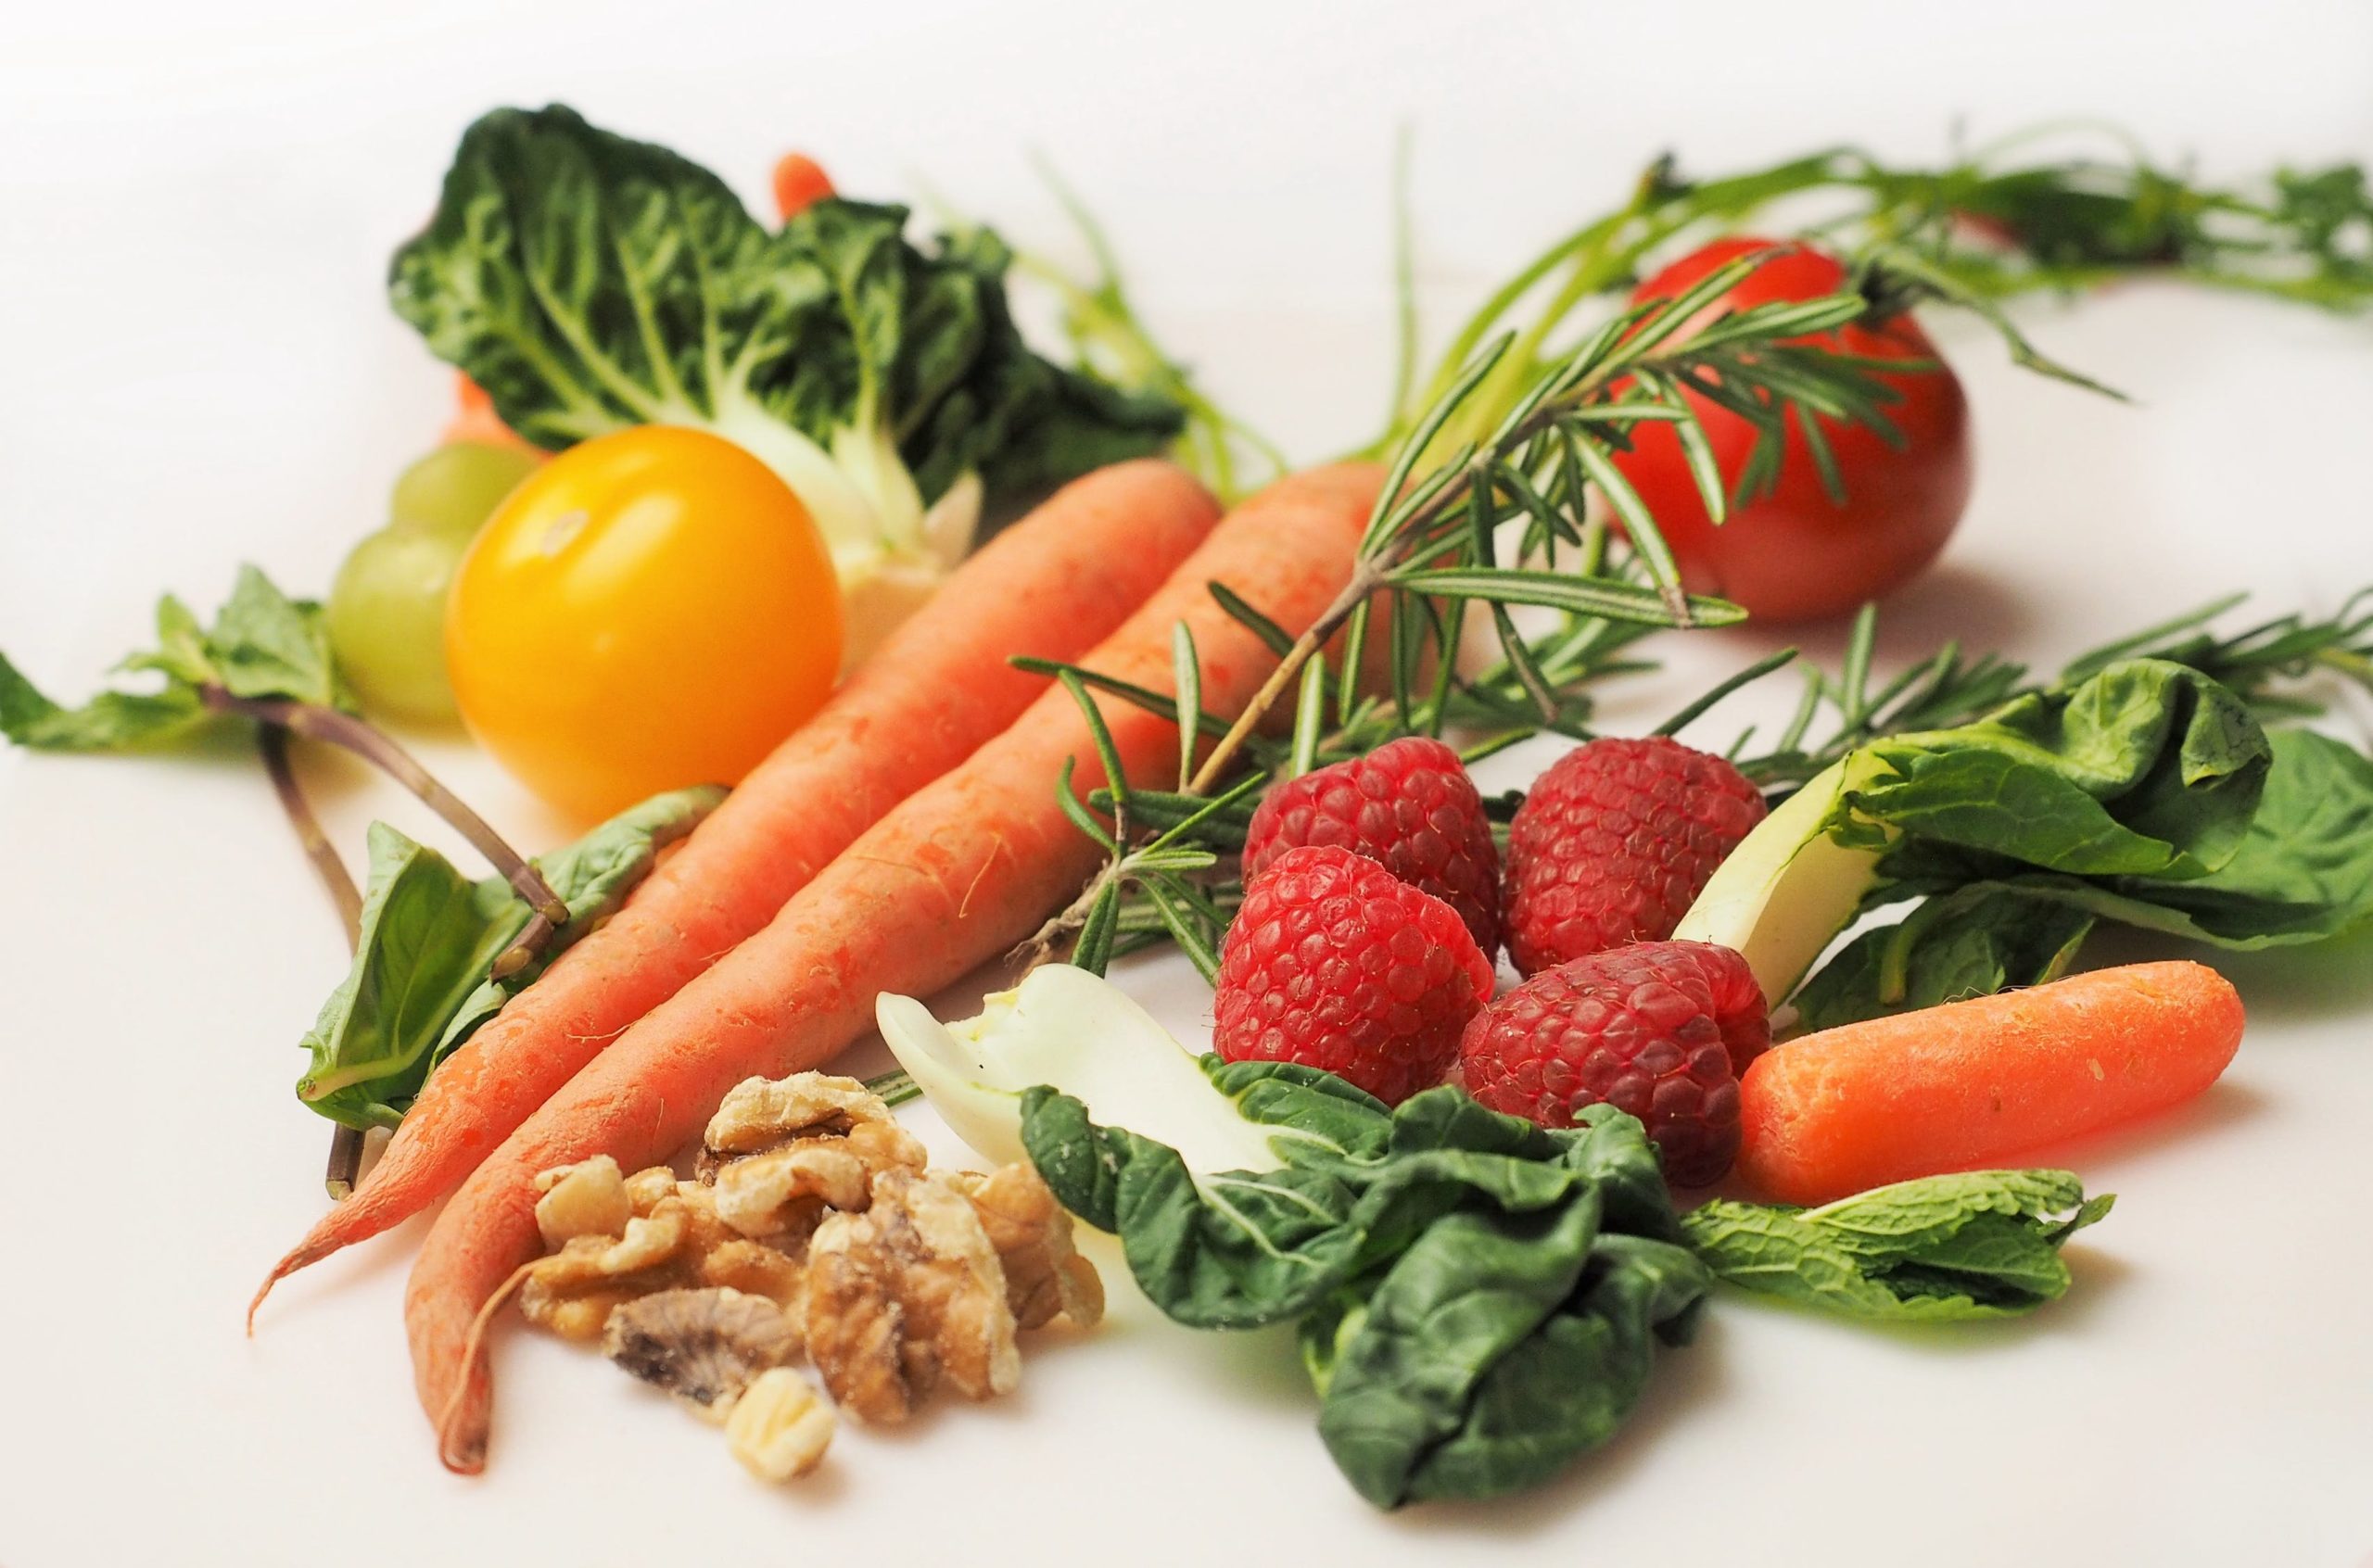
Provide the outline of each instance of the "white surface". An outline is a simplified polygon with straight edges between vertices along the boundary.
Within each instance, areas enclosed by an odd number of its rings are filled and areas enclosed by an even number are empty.
[[[242,747],[202,759],[0,761],[0,1132],[12,1190],[0,1228],[0,1564],[613,1562],[810,1561],[902,1562],[1584,1561],[1602,1563],[2363,1563],[2373,1551],[2373,1355],[2359,1148],[2373,1088],[2373,946],[2233,962],[2254,1028],[2227,1082],[2180,1119],[2068,1156],[2122,1205],[2076,1251],[2076,1295],[2032,1323],[1923,1337],[1884,1336],[1723,1301],[1615,1446],[1528,1498],[1376,1517],[1330,1472],[1285,1338],[1189,1335],[1127,1297],[1105,1332],[1034,1347],[1017,1398],[939,1412],[903,1435],[844,1435],[824,1477],[778,1496],[746,1481],[717,1437],[591,1359],[522,1334],[503,1344],[494,1463],[474,1483],[440,1472],[412,1399],[397,1305],[417,1224],[284,1287],[251,1343],[237,1314],[262,1267],[317,1213],[324,1127],[290,1102],[297,1039],[341,963],[336,931]],[[1748,7],[1193,6],[1157,20],[1114,6],[689,7],[422,3],[383,10],[248,4],[14,7],[0,24],[0,642],[37,677],[74,692],[138,636],[159,587],[210,603],[244,556],[297,588],[319,585],[446,412],[448,380],[378,302],[384,256],[426,209],[459,126],[490,103],[559,98],[711,162],[755,195],[778,149],[801,144],[861,193],[930,184],[1033,239],[1060,234],[1022,152],[1047,149],[1106,216],[1161,326],[1248,413],[1313,456],[1368,429],[1388,362],[1383,204],[1390,126],[1414,117],[1428,293],[1450,309],[1575,214],[1603,209],[1658,147],[1715,170],[1844,137],[1929,155],[1957,114],[1984,134],[2046,113],[2099,112],[2219,170],[2373,152],[2373,11],[2342,5]],[[1901,659],[1952,633],[2041,659],[2238,582],[2283,607],[2373,577],[2362,476],[2373,341],[2361,325],[2151,287],[2026,317],[2053,350],[2144,398],[2126,411],[2022,378],[1958,333],[1985,451],[1977,504],[1944,569],[1890,613],[1884,647]],[[1631,699],[1643,716],[1764,638],[1695,639]],[[433,758],[529,839],[552,825],[455,747]],[[344,842],[387,803],[336,766],[314,769]],[[1192,976],[1162,967],[1128,981],[1182,1030],[1200,1022]]]

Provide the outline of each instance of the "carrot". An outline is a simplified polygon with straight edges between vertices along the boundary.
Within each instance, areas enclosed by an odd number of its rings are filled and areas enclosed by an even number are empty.
[[[1086,722],[1068,690],[1047,689],[1009,730],[874,825],[753,938],[639,1023],[582,1071],[479,1167],[437,1220],[412,1273],[405,1305],[418,1393],[450,1469],[473,1473],[482,1466],[492,1385],[470,1341],[481,1307],[537,1248],[533,1177],[550,1167],[607,1152],[630,1170],[666,1160],[698,1135],[712,1109],[737,1081],[817,1068],[869,1028],[878,993],[931,993],[1025,939],[1094,872],[1102,852],[1067,819],[1055,794],[1067,758],[1083,796],[1104,777]],[[1237,509],[1131,620],[1084,662],[1100,672],[1161,690],[1172,689],[1172,626],[1187,623],[1200,655],[1202,702],[1222,715],[1242,707],[1275,664],[1277,657],[1209,595],[1209,582],[1225,581],[1291,633],[1309,626],[1345,586],[1381,473],[1348,464],[1280,481]],[[1100,702],[1126,776],[1150,783],[1177,766],[1175,727],[1117,698]]]
[[[1017,652],[1073,659],[1114,629],[1208,534],[1219,509],[1199,484],[1172,465],[1148,459],[1107,468],[1075,482],[986,545],[945,583],[928,610],[907,620],[816,715],[760,764],[604,928],[583,938],[434,1073],[370,1176],[274,1268],[254,1304],[286,1275],[388,1228],[450,1193],[504,1137],[628,1027],[773,917],[789,897],[884,813],[995,735],[1043,691],[1044,681],[1007,664]]]
[[[511,429],[496,411],[489,394],[465,373],[457,373],[457,411],[439,437],[444,443],[473,442],[520,449],[540,457],[548,455]]]
[[[834,187],[829,177],[815,160],[800,153],[793,152],[783,155],[772,171],[772,190],[779,219],[787,221],[817,201],[835,195]]]
[[[2042,1145],[2106,1129],[2171,1107],[2206,1090],[2234,1056],[2243,1028],[2243,1007],[2232,986],[2213,969],[2189,962],[2155,962],[2083,973],[2029,990],[2000,993],[1839,1027],[1775,1048],[1756,1060],[1743,1080],[1741,1171],[1763,1195],[1788,1203],[1817,1204],[1895,1181],[2006,1163]]]

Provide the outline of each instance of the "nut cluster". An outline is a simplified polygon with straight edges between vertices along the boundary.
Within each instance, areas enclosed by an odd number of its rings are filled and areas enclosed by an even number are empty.
[[[1019,1333],[1064,1317],[1082,1328],[1101,1319],[1105,1297],[1095,1268],[1073,1249],[1070,1218],[1027,1163],[984,1173],[935,1170],[882,1099],[855,1080],[808,1072],[778,1081],[751,1079],[730,1091],[708,1126],[689,1182],[664,1166],[627,1174],[607,1155],[542,1173],[536,1218],[549,1254],[529,1269],[519,1296],[525,1317],[565,1339],[600,1343],[612,1360],[726,1427],[731,1451],[755,1474],[774,1481],[806,1473],[822,1461],[840,1410],[868,1424],[900,1423],[943,1385],[973,1400],[1010,1392],[1020,1378]],[[804,1352],[831,1397],[831,1404],[791,1366]]]

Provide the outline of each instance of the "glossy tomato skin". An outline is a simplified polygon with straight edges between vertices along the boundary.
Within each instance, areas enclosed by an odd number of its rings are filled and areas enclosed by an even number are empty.
[[[1617,462],[1659,523],[1690,590],[1730,598],[1761,619],[1797,622],[1844,613],[1908,582],[1939,555],[1966,507],[1973,479],[1969,409],[1960,382],[1908,313],[1873,325],[1857,323],[1814,339],[1844,352],[1881,359],[1932,360],[1936,367],[1880,377],[1902,396],[1882,409],[1903,436],[1899,448],[1868,426],[1822,419],[1821,428],[1837,461],[1846,500],[1833,502],[1800,429],[1790,424],[1776,485],[1715,525],[1706,512],[1671,425],[1643,423],[1633,431],[1633,451],[1617,454]],[[1846,285],[1846,270],[1830,256],[1800,247],[1766,261],[1713,308],[1736,310],[1769,301],[1814,298]],[[1711,243],[1645,281],[1633,292],[1634,302],[1675,296],[1717,268],[1745,254],[1778,248],[1780,242],[1741,236]],[[1754,428],[1745,418],[1693,395],[1720,471],[1733,486],[1754,446]]]
[[[836,677],[843,634],[833,564],[804,505],[773,472],[733,443],[703,432],[647,425],[598,438],[564,451],[525,480],[489,520],[456,573],[444,631],[456,702],[472,733],[512,772],[543,799],[581,820],[602,817],[663,790],[706,782],[732,784],[826,701]]]

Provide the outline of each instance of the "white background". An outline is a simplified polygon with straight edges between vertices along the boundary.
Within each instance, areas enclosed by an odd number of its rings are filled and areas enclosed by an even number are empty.
[[[250,1282],[318,1210],[323,1129],[289,1102],[297,1038],[340,965],[337,939],[241,746],[186,761],[0,761],[0,1563],[523,1562],[1431,1561],[2359,1564],[2373,1560],[2373,1368],[2360,1132],[2373,1102],[2373,945],[2234,962],[2255,1027],[2227,1082],[2178,1119],[2064,1156],[2125,1200],[2077,1255],[2077,1296],[2031,1324],[1923,1338],[1881,1336],[1726,1303],[1696,1348],[1669,1357],[1631,1430],[1562,1482],[1511,1504],[1370,1515],[1329,1473],[1283,1340],[1190,1337],[1127,1301],[1107,1333],[1038,1349],[1019,1398],[843,1442],[828,1475],[779,1497],[747,1484],[710,1434],[587,1358],[518,1336],[502,1347],[501,1430],[484,1479],[446,1477],[412,1403],[396,1311],[415,1226],[286,1287],[251,1344],[236,1329]],[[1656,151],[1714,171],[1846,138],[1916,158],[2046,116],[2096,114],[2222,174],[2287,159],[2373,158],[2373,9],[2360,5],[1374,6],[12,6],[0,24],[0,643],[40,681],[77,693],[137,637],[159,588],[210,604],[241,557],[315,590],[448,411],[450,381],[380,302],[386,254],[425,216],[458,130],[491,104],[557,99],[706,161],[759,201],[772,158],[797,145],[859,195],[936,192],[1042,247],[1064,238],[1025,154],[1043,148],[1106,217],[1155,323],[1242,412],[1313,458],[1370,433],[1389,368],[1387,173],[1394,126],[1414,123],[1423,284],[1440,321],[1571,220],[1607,208]],[[2373,572],[2363,451],[2373,419],[2373,330],[2151,285],[2023,316],[2053,350],[2140,397],[2126,410],[2020,376],[1975,333],[1947,332],[1974,398],[1983,452],[1978,500],[1945,567],[1892,611],[1884,647],[1900,660],[1955,634],[2042,661],[2232,585],[2324,608]],[[1616,713],[1645,714],[1770,640],[1755,631],[1698,639]],[[525,838],[555,826],[455,743],[423,744]],[[374,811],[418,821],[335,765],[311,769],[346,842]],[[1174,969],[1130,980],[1191,1033],[1201,1001]]]

